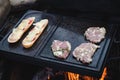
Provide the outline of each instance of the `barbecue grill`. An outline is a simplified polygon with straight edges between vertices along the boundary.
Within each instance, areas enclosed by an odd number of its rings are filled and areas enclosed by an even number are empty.
[[[119,60],[119,57],[111,58],[107,56],[111,55],[109,54],[111,47],[112,46],[114,42],[118,44],[119,44],[119,37],[115,35],[120,33],[119,32],[118,28],[119,29],[118,24],[113,24],[109,23],[106,14],[105,10],[103,10],[103,13],[105,13],[105,15],[102,14],[102,17],[105,16],[105,18],[103,18],[97,17],[98,15],[96,15],[98,13],[99,13],[99,11],[95,14],[96,16],[96,17],[95,17],[91,18],[93,15],[89,17],[85,17],[85,15],[78,15],[78,12],[77,14],[78,16],[75,15],[78,9],[76,8],[75,4],[73,8],[69,7],[67,7],[67,8],[69,12],[71,8],[72,11],[75,11],[75,13],[69,14],[67,12],[59,12],[60,9],[57,7],[58,9],[56,10],[55,8],[55,11],[50,8],[47,10],[42,11],[38,9],[34,8],[37,10],[30,10],[31,8],[26,9],[24,10],[19,10],[23,12],[19,18],[14,24],[16,24],[14,26],[10,28],[10,31],[3,31],[3,30],[8,27],[8,25],[4,25],[1,30],[1,33],[3,32],[4,34],[5,35],[1,34],[1,35],[0,48],[1,56],[3,56],[9,59],[15,60],[40,66],[45,67],[45,66],[50,67],[54,69],[66,71],[69,71],[80,74],[85,75],[97,77],[101,77],[103,70],[107,63],[107,61],[114,60]],[[49,22],[48,26],[37,41],[31,48],[27,49],[23,48],[21,44],[22,39],[26,36],[23,36],[21,40],[18,42],[14,44],[9,44],[7,41],[7,39],[12,30],[12,28],[17,27],[17,26],[24,18],[31,17],[31,16],[35,16],[36,17],[35,22],[36,22],[42,19],[46,18],[50,21]],[[106,28],[107,32],[104,40],[97,45],[100,45],[101,46],[94,54],[92,63],[88,64],[84,64],[80,62],[76,61],[76,59],[72,57],[72,52],[75,47],[81,43],[85,42],[89,42],[85,39],[84,34],[85,30],[89,27],[91,27],[92,26],[96,26],[103,27],[103,26]],[[56,40],[54,39],[63,40],[67,40],[71,42],[72,46],[72,50],[70,54],[67,59],[63,60],[57,58],[53,56],[51,49],[51,45],[53,40]],[[52,3],[50,1],[49,5],[54,3]],[[49,0],[45,3],[48,4]],[[54,8],[57,5],[53,5]],[[63,10],[65,9],[61,8],[61,11]],[[15,11],[13,10],[11,13],[12,13]],[[62,5],[65,6],[65,3]],[[28,33],[27,31],[25,35]]]

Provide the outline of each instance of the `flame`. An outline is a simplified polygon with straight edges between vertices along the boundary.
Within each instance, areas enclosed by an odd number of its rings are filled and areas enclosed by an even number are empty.
[[[90,76],[85,76],[78,74],[70,72],[66,72],[65,74],[67,74],[68,79],[66,80],[104,80],[105,76],[106,78],[107,72],[107,68],[105,67],[102,75],[100,79],[95,78]]]
[[[79,80],[79,76],[81,75],[69,72],[66,72],[68,76],[68,80]]]
[[[50,75],[48,74],[47,80],[50,80]]]
[[[65,80],[104,80],[107,74],[107,68],[105,67],[102,74],[101,78],[97,78],[90,76],[82,75],[70,72],[59,72],[55,74],[57,75],[64,74],[65,76]],[[51,77],[48,73],[47,80],[51,80]]]
[[[104,68],[104,70],[101,78],[100,79],[100,80],[104,80],[105,76],[106,78],[107,72],[107,68]]]

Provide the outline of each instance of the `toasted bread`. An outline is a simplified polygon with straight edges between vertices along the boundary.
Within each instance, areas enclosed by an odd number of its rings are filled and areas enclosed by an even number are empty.
[[[9,43],[13,43],[17,42],[28,29],[33,23],[35,19],[35,17],[28,17],[30,18],[23,19],[19,25],[17,26],[19,27],[13,28],[13,29],[12,33],[8,36],[8,41]]]
[[[35,26],[34,27],[28,34],[24,39],[22,42],[22,45],[26,48],[27,48],[31,47],[42,33],[46,27],[48,23],[48,19],[44,19],[34,24]]]

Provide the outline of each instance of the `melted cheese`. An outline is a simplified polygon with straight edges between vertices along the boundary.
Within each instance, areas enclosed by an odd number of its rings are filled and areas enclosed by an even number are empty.
[[[13,31],[13,35],[12,33],[13,38],[19,39],[21,36],[22,33],[23,35],[23,31],[18,29],[15,29],[14,27]]]
[[[24,30],[23,29],[28,25],[29,21],[30,20],[24,20],[19,24],[18,29]]]
[[[36,36],[37,35],[39,34],[39,29],[35,27],[33,30],[31,30],[27,36],[26,40],[28,41],[32,41]]]
[[[56,51],[54,52],[53,52],[55,56],[58,56],[63,54],[63,52],[61,51]]]
[[[37,26],[35,27],[41,30],[42,31],[45,26],[46,20],[41,20],[41,21],[34,24],[33,25]]]

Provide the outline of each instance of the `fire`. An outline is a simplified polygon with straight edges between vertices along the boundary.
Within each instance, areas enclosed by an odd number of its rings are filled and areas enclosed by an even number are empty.
[[[50,80],[50,75],[48,74],[47,80]]]
[[[101,78],[100,79],[100,80],[104,80],[105,76],[106,78],[107,72],[107,68],[104,68],[104,70]]]
[[[66,72],[66,73],[68,77],[68,79],[66,80],[104,80],[105,76],[106,78],[107,72],[107,68],[104,68],[103,74],[102,75],[100,79],[95,78],[90,76],[85,76],[78,74],[77,74],[70,72]]]
[[[68,80],[79,80],[79,76],[81,75],[69,72],[66,72],[68,76]]]

